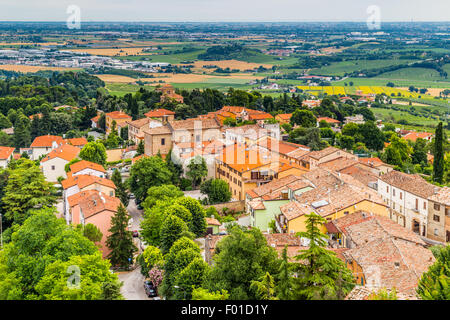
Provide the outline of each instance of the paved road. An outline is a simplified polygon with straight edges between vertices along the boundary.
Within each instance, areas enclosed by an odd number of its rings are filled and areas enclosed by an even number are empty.
[[[123,272],[118,275],[119,279],[124,283],[121,289],[122,294],[126,300],[151,300],[151,298],[148,298],[145,292],[144,287],[144,282],[145,278],[140,271],[140,266],[134,270],[130,272]]]
[[[131,231],[136,230],[140,230],[140,223],[142,220],[143,219],[142,214],[142,210],[138,210],[135,201],[135,199],[130,199],[129,204],[127,208],[128,212],[132,219],[132,224],[131,222],[132,228],[131,226]]]

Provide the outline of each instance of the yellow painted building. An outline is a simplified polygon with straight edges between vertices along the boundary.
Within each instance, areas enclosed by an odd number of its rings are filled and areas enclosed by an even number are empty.
[[[250,147],[246,144],[239,144],[237,143],[224,149],[222,154],[216,160],[215,177],[223,180],[228,183],[233,198],[239,200],[245,200],[245,196],[246,192],[274,180],[285,177],[289,175],[295,175],[299,176],[308,171],[292,163],[291,165],[288,160],[278,159],[272,162],[271,153],[258,150]]]
[[[121,111],[113,111],[115,112],[106,113],[105,116],[105,120],[106,132],[107,136],[111,132],[113,125],[113,121],[117,122],[116,123],[116,130],[117,128],[119,135],[120,133],[118,129],[120,127],[125,127],[127,124],[127,122],[132,121],[132,117],[125,113]]]
[[[275,217],[280,232],[291,233],[302,232],[306,231],[306,215],[314,212],[325,218],[329,222],[349,214],[359,211],[363,211],[382,216],[389,217],[389,208],[381,201],[377,198],[372,198],[372,195],[368,195],[361,192],[357,192],[347,185],[342,185],[334,189],[319,201],[316,201],[318,192],[314,189],[303,194],[295,200],[279,208],[281,213]],[[326,228],[323,224],[321,231],[326,234]]]

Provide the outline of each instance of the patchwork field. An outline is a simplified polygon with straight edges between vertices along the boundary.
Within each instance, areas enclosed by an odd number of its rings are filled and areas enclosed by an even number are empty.
[[[228,76],[217,76],[201,74],[159,74],[155,73],[153,78],[140,78],[141,81],[153,82],[157,82],[162,81],[168,83],[198,83],[215,82],[217,81],[221,83],[233,82],[244,83],[257,79],[261,79],[264,77],[260,77],[247,74],[235,74]],[[132,83],[138,80],[130,77],[116,75],[104,74],[95,75],[106,82],[115,83]]]
[[[0,69],[2,70],[20,72],[28,73],[32,73],[37,72],[42,70],[61,71],[71,71],[78,70],[80,69],[72,68],[63,68],[57,67],[37,66],[17,65],[0,65]]]
[[[249,62],[234,60],[211,61],[205,61],[202,60],[194,62],[195,69],[196,68],[204,70],[212,70],[214,69],[210,69],[204,68],[204,66],[211,65],[215,65],[223,69],[228,68],[232,69],[230,70],[237,69],[242,71],[246,70],[258,68],[260,66],[262,66],[269,69],[272,68],[272,65],[268,64],[253,63]]]
[[[70,49],[70,51],[77,52],[82,52],[87,53],[92,55],[107,56],[121,56],[136,55],[147,54],[149,53],[144,53],[142,52],[144,48],[134,47],[131,47],[127,48],[109,48],[87,49]]]
[[[360,70],[379,68],[402,64],[412,62],[413,60],[387,59],[386,60],[380,59],[378,60],[366,60],[348,61],[344,61],[330,64],[331,65],[313,69],[310,72],[310,74],[315,75],[344,76],[347,72],[348,73]]]

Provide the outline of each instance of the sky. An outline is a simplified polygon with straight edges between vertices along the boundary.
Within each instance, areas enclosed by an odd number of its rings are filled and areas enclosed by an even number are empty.
[[[374,5],[379,7],[381,21],[450,21],[450,0],[69,0],[0,0],[0,21],[66,21],[70,15],[66,12],[69,5],[77,5],[80,9],[81,21],[119,21],[178,22],[182,21],[199,22],[218,22],[239,21],[249,22],[258,21],[287,21],[291,22],[304,21],[366,21],[371,14],[367,12],[368,7]]]

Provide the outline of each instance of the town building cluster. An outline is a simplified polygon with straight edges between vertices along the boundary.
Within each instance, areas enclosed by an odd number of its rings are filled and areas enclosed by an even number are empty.
[[[200,157],[206,161],[208,171],[207,178],[223,179],[228,185],[232,196],[231,203],[240,204],[245,213],[239,223],[250,228],[259,228],[265,235],[269,244],[280,252],[287,245],[290,259],[309,245],[307,240],[295,235],[306,230],[306,216],[313,212],[323,217],[326,222],[321,231],[329,236],[328,248],[344,261],[355,276],[359,286],[352,296],[363,295],[378,288],[395,288],[400,295],[416,299],[414,290],[421,275],[435,261],[429,246],[450,242],[450,188],[431,185],[420,176],[400,172],[377,158],[362,158],[355,154],[333,147],[315,151],[306,146],[284,141],[280,132],[280,124],[289,123],[291,114],[280,114],[274,117],[267,113],[239,106],[225,106],[220,110],[186,120],[175,120],[175,112],[164,109],[151,110],[141,119],[134,120],[123,111],[105,113],[106,135],[110,134],[114,125],[119,130],[128,130],[128,137],[137,145],[143,143],[146,153],[134,159],[135,148],[108,150],[108,162],[114,158],[121,159],[129,152],[133,164],[143,157],[159,155],[166,157],[171,153],[172,160],[182,166],[185,173],[189,164]],[[109,233],[110,222],[121,203],[115,196],[116,187],[103,166],[86,161],[70,162],[78,157],[81,149],[87,142],[86,138],[65,139],[55,135],[38,136],[26,151],[32,160],[40,160],[41,168],[47,180],[54,183],[61,183],[63,191],[63,215],[67,223],[80,224],[94,223],[103,233],[101,247],[104,255],[108,254],[105,241]],[[208,218],[209,234],[205,243],[205,259],[209,263],[223,226],[216,219]],[[3,168],[15,157],[14,148],[0,147],[0,164]],[[161,87],[161,100],[184,98],[175,93],[172,86]],[[432,133],[398,132],[405,139],[432,138]],[[335,119],[325,117],[317,119],[317,126],[323,120],[338,129],[342,124]],[[92,127],[98,126],[99,115],[92,119]],[[231,126],[229,119],[244,125]],[[359,122],[356,116],[345,120]]]

